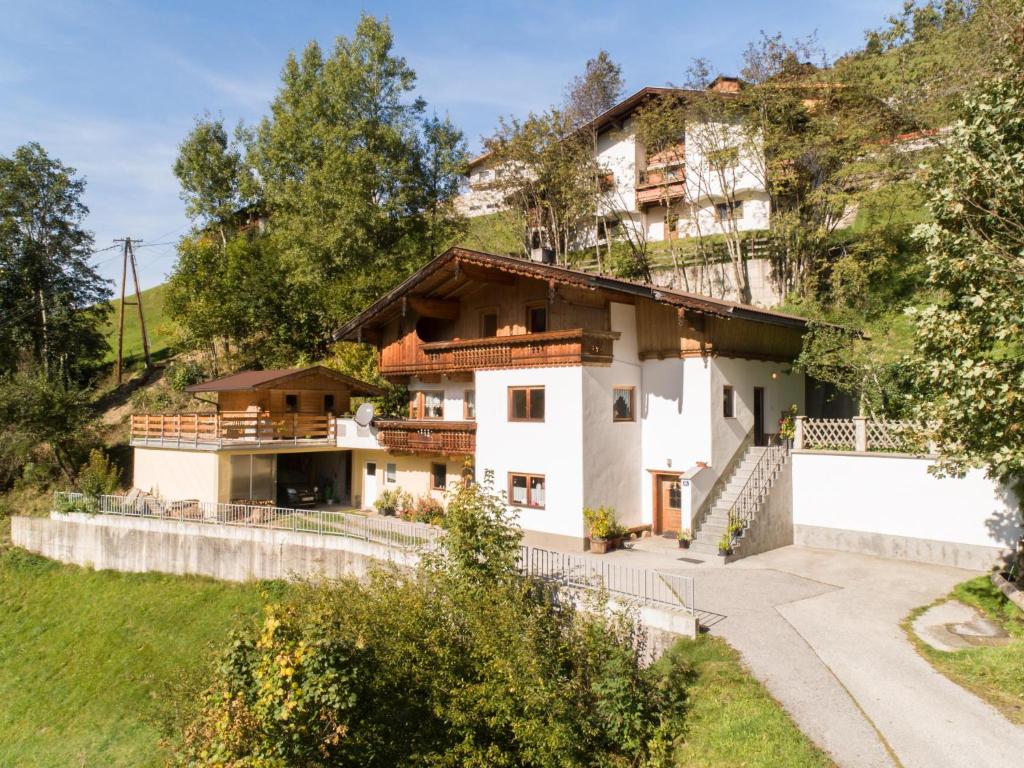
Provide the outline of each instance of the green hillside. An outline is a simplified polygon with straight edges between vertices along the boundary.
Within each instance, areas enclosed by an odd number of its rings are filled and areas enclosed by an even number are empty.
[[[167,287],[165,283],[142,292],[142,302],[152,358],[158,361],[167,358],[171,352],[170,319],[164,314],[164,298]],[[129,296],[125,314],[124,356],[130,362],[143,359],[143,351],[142,336],[136,307],[129,305],[134,300]],[[110,348],[104,361],[111,362],[116,360],[119,299],[110,302],[113,309],[105,329]]]

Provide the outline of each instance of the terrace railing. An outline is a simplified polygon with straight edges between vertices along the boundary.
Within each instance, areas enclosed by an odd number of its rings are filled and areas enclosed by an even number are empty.
[[[746,527],[753,520],[766,499],[775,481],[786,462],[789,454],[789,446],[787,440],[777,444],[766,447],[747,480],[729,510],[728,516],[729,530],[737,525]]]
[[[377,438],[381,446],[393,451],[434,453],[446,455],[470,455],[475,453],[475,443],[476,421],[462,421],[386,419],[378,419],[373,422],[378,431]]]
[[[55,510],[59,512],[74,511],[225,526],[268,529],[353,538],[400,548],[431,548],[444,533],[435,526],[386,517],[373,517],[331,510],[310,510],[257,505],[235,504],[189,500],[168,501],[149,496],[129,496],[105,495],[90,497],[80,493],[58,492],[55,497]]]
[[[275,413],[262,411],[224,412],[203,414],[146,414],[132,415],[130,436],[134,445],[182,445],[186,446],[276,443],[282,441],[302,442],[307,441],[330,443],[335,440],[336,419],[329,414]]]
[[[848,420],[836,419],[813,419],[797,416],[794,423],[794,450],[810,450],[844,452],[859,452],[900,453],[922,455],[934,452],[929,444],[921,426],[910,421],[874,420],[863,417],[854,417]]]

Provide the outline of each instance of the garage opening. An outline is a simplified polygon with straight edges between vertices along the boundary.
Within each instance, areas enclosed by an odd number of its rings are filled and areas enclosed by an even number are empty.
[[[312,507],[324,505],[338,505],[349,506],[351,502],[351,488],[350,475],[351,451],[326,451],[303,453],[277,454],[276,475],[276,504],[283,507]]]

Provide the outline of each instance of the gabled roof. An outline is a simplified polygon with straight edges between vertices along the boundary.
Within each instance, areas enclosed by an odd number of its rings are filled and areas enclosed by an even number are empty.
[[[312,373],[316,373],[333,379],[356,395],[375,396],[384,394],[381,388],[346,375],[322,365],[315,365],[301,368],[276,369],[243,371],[238,373],[186,387],[187,392],[209,392],[252,391],[277,388],[298,377]]]
[[[618,278],[597,275],[566,267],[540,263],[521,258],[494,254],[454,247],[437,257],[338,329],[334,335],[334,340],[353,339],[361,327],[388,319],[384,314],[405,296],[424,286],[431,288],[442,285],[454,275],[456,266],[462,264],[491,269],[520,276],[593,290],[600,290],[634,298],[643,298],[696,313],[726,318],[736,318],[755,322],[804,330],[808,324],[805,318],[707,296],[678,290],[658,287]]]

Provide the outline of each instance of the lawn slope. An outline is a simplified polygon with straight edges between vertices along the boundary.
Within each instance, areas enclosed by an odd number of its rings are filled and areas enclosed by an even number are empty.
[[[161,766],[168,755],[158,746],[165,727],[187,717],[231,626],[256,616],[263,601],[260,587],[235,585],[206,579],[100,572],[62,565],[17,550],[0,548],[0,765],[27,768],[58,766]]]
[[[141,297],[151,355],[157,362],[169,356],[171,350],[170,319],[165,313],[164,300],[168,284],[162,284],[143,291]],[[125,298],[129,303],[125,308],[124,356],[130,361],[144,359],[141,329],[138,318],[137,308],[130,303],[134,301],[134,294],[130,294]],[[119,298],[109,302],[112,309],[104,329],[109,346],[105,361],[111,362],[116,360],[118,332],[118,314],[121,302]]]

